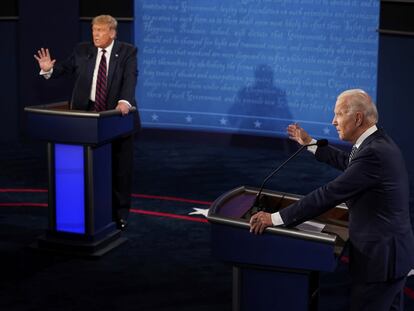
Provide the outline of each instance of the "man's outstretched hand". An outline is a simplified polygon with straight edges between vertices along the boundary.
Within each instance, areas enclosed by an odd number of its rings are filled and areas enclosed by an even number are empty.
[[[312,137],[297,123],[293,123],[295,124],[291,124],[287,127],[287,131],[289,138],[295,141],[301,145],[306,145],[311,143]]]
[[[40,69],[46,72],[49,72],[53,67],[56,61],[51,59],[50,54],[48,49],[41,48],[41,49],[37,51],[37,56],[35,53],[34,57],[38,62]]]

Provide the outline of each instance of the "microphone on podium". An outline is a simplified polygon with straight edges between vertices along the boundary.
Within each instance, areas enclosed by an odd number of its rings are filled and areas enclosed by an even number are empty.
[[[292,159],[296,156],[304,149],[311,146],[315,146],[322,147],[328,145],[328,140],[326,139],[320,139],[322,140],[318,140],[314,143],[303,145],[293,154],[278,167],[269,174],[263,181],[258,193],[252,206],[252,210],[256,209],[256,212],[262,211],[264,209],[262,205],[261,204],[261,194],[264,187],[267,181],[282,168]]]

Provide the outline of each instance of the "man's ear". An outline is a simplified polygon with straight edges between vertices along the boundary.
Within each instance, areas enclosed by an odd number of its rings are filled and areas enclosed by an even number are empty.
[[[356,112],[355,117],[356,118],[355,123],[357,127],[361,126],[363,124],[363,120],[364,116],[362,112]]]

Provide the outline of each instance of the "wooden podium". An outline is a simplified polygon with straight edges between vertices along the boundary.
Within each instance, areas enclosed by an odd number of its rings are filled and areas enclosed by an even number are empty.
[[[244,310],[265,311],[278,310],[317,310],[318,306],[319,271],[333,271],[342,252],[345,242],[348,238],[348,211],[344,205],[337,206],[310,223],[306,223],[296,228],[268,227],[262,235],[255,235],[249,232],[249,221],[252,212],[251,208],[255,200],[258,189],[245,187],[239,187],[224,194],[213,203],[209,210],[208,219],[211,224],[211,240],[213,254],[219,259],[232,264],[233,268],[233,311]],[[262,204],[272,213],[283,208],[300,199],[301,196],[273,191],[263,190]],[[315,228],[323,226],[322,232],[318,232]]]
[[[121,136],[131,134],[134,130],[134,119],[135,109],[125,117],[115,110],[96,112],[69,110],[68,103],[53,103],[55,104],[26,107],[27,125],[30,135],[34,138],[48,142],[48,167],[49,185],[48,190],[49,224],[46,233],[38,239],[34,246],[39,249],[94,257],[102,255],[126,241],[112,220],[112,174],[111,141]]]

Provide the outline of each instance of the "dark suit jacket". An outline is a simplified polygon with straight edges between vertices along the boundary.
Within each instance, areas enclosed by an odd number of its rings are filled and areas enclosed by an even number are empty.
[[[325,147],[319,147],[315,155],[318,160],[329,164],[345,172],[321,188],[315,190],[296,203],[280,211],[281,217],[285,224],[291,226],[310,219],[341,203],[346,202],[349,210],[350,270],[354,280],[360,280],[365,282],[384,281],[405,276],[414,265],[414,239],[410,222],[409,205],[409,185],[407,172],[402,154],[396,144],[382,130],[378,130],[363,141],[352,161],[348,166],[348,158],[349,154],[329,146]]]
[[[107,86],[107,109],[114,109],[119,99],[127,100],[132,106],[136,106],[135,95],[135,89],[137,82],[138,71],[137,70],[137,48],[127,43],[115,41],[111,54],[109,68]],[[52,78],[57,78],[63,75],[75,75],[75,83],[71,98],[72,109],[83,110],[90,110],[90,105],[89,101],[92,83],[93,74],[98,50],[91,42],[85,42],[77,45],[69,58],[60,63],[56,63],[53,70]]]

